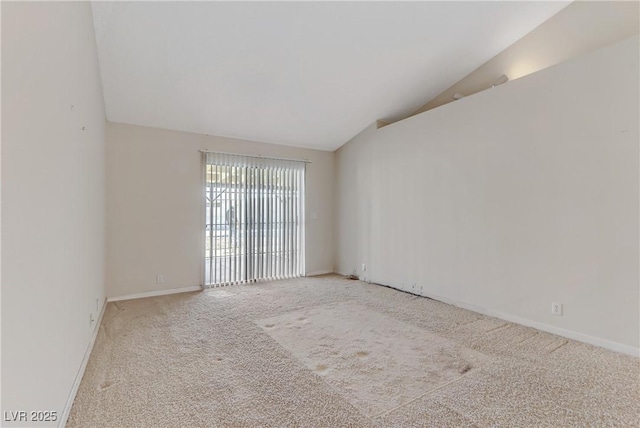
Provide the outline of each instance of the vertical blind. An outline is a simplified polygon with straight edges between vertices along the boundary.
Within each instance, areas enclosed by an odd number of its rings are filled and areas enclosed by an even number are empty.
[[[217,153],[204,153],[205,161],[206,207],[205,285],[210,287],[251,282],[259,280],[289,278],[304,275],[304,198],[305,162],[299,161],[259,158]]]

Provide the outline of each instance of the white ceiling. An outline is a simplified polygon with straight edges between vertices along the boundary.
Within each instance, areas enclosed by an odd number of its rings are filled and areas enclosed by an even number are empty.
[[[376,119],[399,119],[409,114],[507,47],[566,6],[569,2],[93,2],[93,12],[107,116],[111,121],[334,151]]]

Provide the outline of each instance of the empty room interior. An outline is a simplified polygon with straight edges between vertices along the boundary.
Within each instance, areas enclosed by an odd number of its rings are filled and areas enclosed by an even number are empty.
[[[273,2],[1,2],[1,425],[9,427],[584,427],[640,427],[640,36],[640,1]]]

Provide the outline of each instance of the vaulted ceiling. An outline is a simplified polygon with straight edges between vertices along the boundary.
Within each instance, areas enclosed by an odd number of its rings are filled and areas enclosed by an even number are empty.
[[[569,2],[93,2],[93,12],[107,117],[111,121],[333,151],[377,119],[399,119],[409,114],[526,34],[566,6]]]

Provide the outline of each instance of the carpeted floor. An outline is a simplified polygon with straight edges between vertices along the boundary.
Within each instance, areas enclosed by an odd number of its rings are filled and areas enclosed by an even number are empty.
[[[110,427],[299,426],[303,427],[498,426],[510,427],[609,426],[640,426],[640,359],[634,358],[398,291],[334,276],[324,276],[225,288],[109,304],[67,425],[71,427]]]

